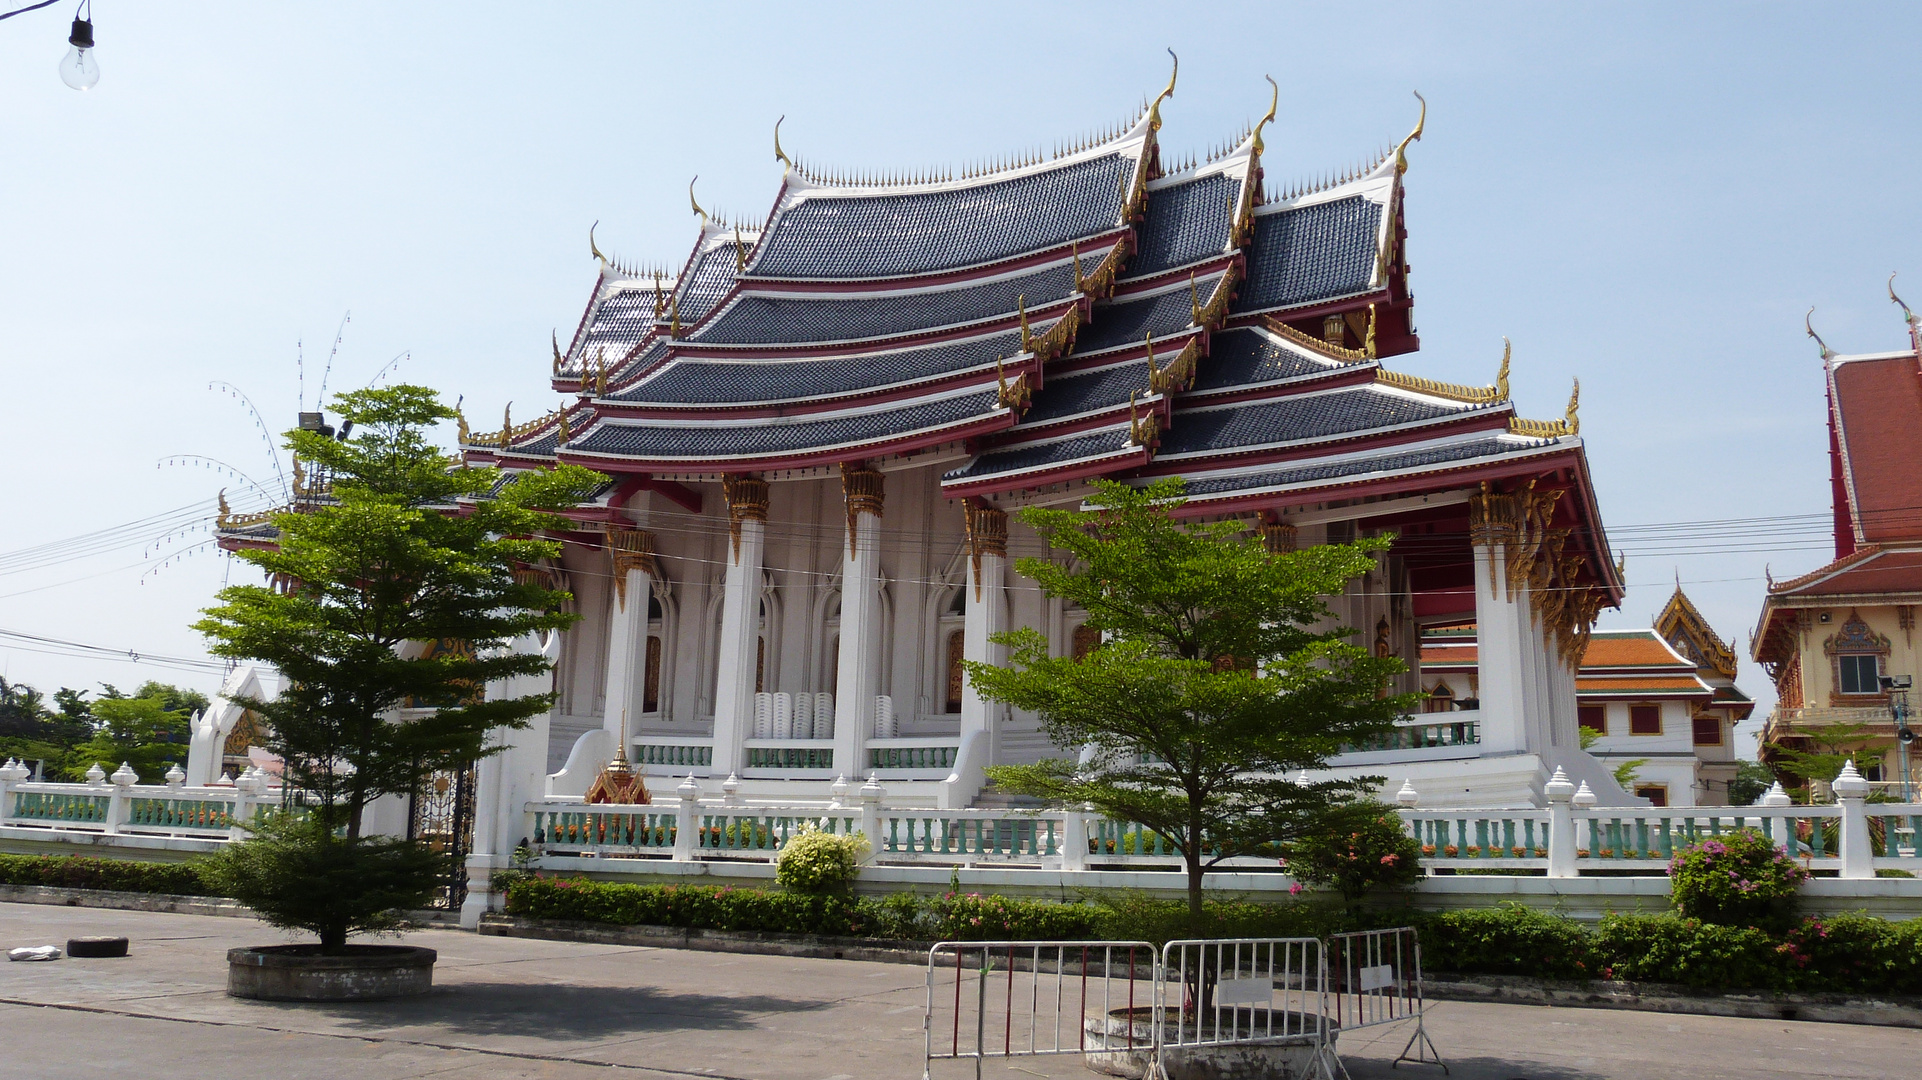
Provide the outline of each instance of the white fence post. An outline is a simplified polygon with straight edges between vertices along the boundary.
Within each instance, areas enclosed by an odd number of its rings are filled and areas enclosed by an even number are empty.
[[[676,789],[680,801],[677,811],[675,836],[671,861],[692,862],[696,851],[700,822],[699,785],[691,772],[688,776]]]
[[[1839,877],[1845,879],[1865,879],[1874,877],[1873,854],[1864,799],[1870,791],[1870,786],[1849,760],[1831,786],[1840,807],[1839,848]]]
[[[110,835],[118,833],[122,824],[126,821],[129,809],[128,799],[133,785],[137,782],[138,776],[126,761],[110,776],[113,786],[110,796],[105,832]]]
[[[878,774],[870,773],[868,780],[858,791],[861,802],[860,817],[860,829],[869,843],[868,853],[863,862],[874,862],[883,841],[881,823],[880,802],[884,794],[884,789],[878,779]]]
[[[28,775],[28,769],[16,759],[9,758],[4,766],[0,766],[0,826],[4,826],[12,812],[14,799],[12,785]]]
[[[1062,870],[1067,871],[1082,871],[1087,869],[1089,850],[1088,819],[1084,808],[1072,808],[1064,812],[1061,844]]]
[[[1549,801],[1548,858],[1547,876],[1551,878],[1578,878],[1576,830],[1571,803],[1576,789],[1559,766],[1543,789]]]

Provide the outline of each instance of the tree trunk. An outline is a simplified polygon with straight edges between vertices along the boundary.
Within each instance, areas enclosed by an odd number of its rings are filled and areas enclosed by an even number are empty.
[[[323,954],[334,955],[342,953],[345,947],[347,938],[347,930],[344,924],[324,926],[320,931],[320,942]]]

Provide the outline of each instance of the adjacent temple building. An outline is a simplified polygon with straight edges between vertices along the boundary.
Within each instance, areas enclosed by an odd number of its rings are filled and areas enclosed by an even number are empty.
[[[1418,376],[1404,209],[1407,150],[1421,126],[1379,160],[1325,183],[1279,190],[1265,181],[1263,121],[1205,162],[1170,163],[1158,144],[1173,82],[1129,123],[1059,153],[962,174],[851,179],[795,163],[774,139],[783,174],[765,223],[722,223],[695,206],[700,234],[676,272],[645,272],[603,257],[577,326],[551,359],[557,411],[492,433],[461,432],[465,460],[519,470],[578,463],[614,478],[573,520],[560,560],[530,570],[571,591],[582,619],[560,641],[548,741],[551,795],[582,795],[618,750],[641,775],[734,779],[743,794],[824,793],[835,778],[880,775],[893,801],[958,808],[978,798],[985,766],[1074,753],[1048,744],[1038,718],[980,699],[960,662],[1004,660],[990,635],[1022,625],[1042,631],[1060,656],[1097,645],[1082,612],[1051,599],[1012,571],[1010,559],[1048,551],[1012,514],[1026,505],[1079,506],[1098,477],[1134,484],[1182,477],[1189,518],[1242,520],[1277,552],[1388,531],[1401,539],[1331,608],[1365,643],[1409,662],[1401,690],[1419,689],[1422,626],[1475,623],[1478,694],[1445,717],[1411,717],[1397,737],[1343,755],[1339,767],[1412,779],[1431,804],[1531,804],[1558,765],[1610,803],[1628,798],[1578,742],[1575,671],[1599,609],[1619,603],[1623,582],[1606,543],[1572,399],[1562,420],[1523,420],[1509,401],[1507,356],[1494,386],[1459,386]]]

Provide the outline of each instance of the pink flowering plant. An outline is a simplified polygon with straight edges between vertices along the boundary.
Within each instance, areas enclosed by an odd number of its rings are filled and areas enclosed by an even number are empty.
[[[1398,815],[1383,805],[1378,811],[1353,825],[1311,835],[1289,845],[1286,869],[1301,882],[1334,887],[1351,907],[1371,890],[1410,886],[1421,876],[1420,861],[1423,846],[1407,833]]]
[[[1712,924],[1769,927],[1787,925],[1799,887],[1809,873],[1761,833],[1753,830],[1737,830],[1702,840],[1678,852],[1669,863],[1672,903],[1684,916]]]

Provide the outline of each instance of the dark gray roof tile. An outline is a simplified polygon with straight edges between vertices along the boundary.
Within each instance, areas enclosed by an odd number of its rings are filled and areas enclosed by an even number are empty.
[[[1048,443],[1011,447],[982,454],[961,468],[944,475],[946,481],[978,480],[996,475],[1068,463],[1083,459],[1118,453],[1127,448],[1128,431],[1124,426]]]
[[[919,348],[861,355],[774,361],[705,361],[682,356],[659,373],[611,398],[626,403],[697,404],[738,404],[775,401],[847,393],[932,377],[1013,356],[1021,350],[1018,330]]]
[[[774,296],[748,295],[740,297],[690,339],[705,344],[775,344],[841,341],[895,335],[1001,317],[1017,311],[1017,298],[1024,296],[1030,309],[1066,298],[1075,292],[1072,266],[1059,265],[965,287],[856,298],[818,298],[801,295]]]
[[[1159,455],[1215,451],[1323,438],[1457,415],[1471,407],[1437,403],[1389,392],[1370,385],[1314,394],[1304,394],[1213,409],[1177,410],[1159,445]]]
[[[604,423],[570,445],[572,450],[656,459],[756,456],[797,452],[875,441],[956,423],[989,414],[998,409],[993,389],[981,392],[916,403],[893,409],[877,409],[824,418],[790,422],[766,421],[740,425],[638,424]]]
[[[1196,379],[1191,389],[1197,391],[1212,391],[1327,372],[1336,368],[1333,362],[1317,362],[1292,349],[1276,344],[1255,329],[1244,328],[1217,333],[1212,336],[1209,355],[1200,362]]]
[[[778,214],[750,272],[756,278],[811,279],[894,277],[978,265],[1054,246],[1114,228],[1119,223],[1124,178],[1133,176],[1136,160],[1113,154],[1018,177],[948,190],[852,196],[810,196]]]
[[[1248,276],[1239,293],[1236,311],[1256,311],[1307,304],[1363,292],[1369,288],[1375,266],[1377,238],[1384,206],[1358,195],[1309,206],[1258,216],[1248,266]]]
[[[1094,305],[1092,322],[1077,333],[1075,347],[1077,353],[1090,353],[1127,344],[1142,342],[1148,330],[1163,338],[1193,326],[1193,307],[1196,297],[1205,306],[1222,278],[1220,274],[1198,278],[1193,293],[1185,286],[1144,298],[1130,299],[1124,296]]]
[[[1216,174],[1150,191],[1144,220],[1137,229],[1138,249],[1126,268],[1131,277],[1183,266],[1224,253],[1229,243],[1241,181],[1231,176]]]
[[[1129,401],[1131,393],[1138,391],[1145,395],[1150,389],[1146,358],[1138,362],[1093,372],[1059,376],[1049,379],[1033,399],[1022,420],[1023,424],[1032,424],[1125,404]]]
[[[1333,462],[1310,463],[1279,467],[1272,471],[1229,477],[1192,476],[1187,481],[1187,495],[1194,497],[1352,478],[1365,475],[1469,462],[1479,458],[1495,458],[1521,449],[1532,449],[1547,443],[1526,446],[1491,436],[1485,439],[1410,449],[1387,449],[1381,455],[1359,457]]]

